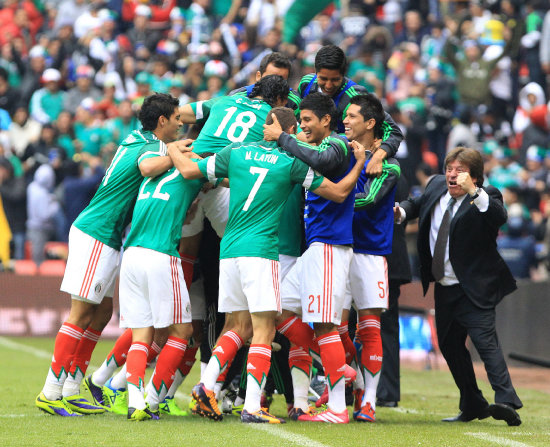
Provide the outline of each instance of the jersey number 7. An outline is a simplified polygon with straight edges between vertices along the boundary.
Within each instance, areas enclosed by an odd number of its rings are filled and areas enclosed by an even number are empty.
[[[259,177],[256,180],[243,207],[242,210],[246,212],[249,208],[252,202],[260,187],[268,172],[267,168],[254,167],[250,167],[250,173],[254,175],[259,173]]]

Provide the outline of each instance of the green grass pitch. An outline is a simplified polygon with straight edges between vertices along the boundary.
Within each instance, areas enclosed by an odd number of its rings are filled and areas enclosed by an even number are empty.
[[[122,446],[135,447],[148,446],[208,447],[257,446],[348,447],[352,446],[385,447],[483,447],[498,446],[521,447],[550,447],[550,394],[520,388],[519,393],[525,405],[520,412],[523,423],[520,427],[508,427],[504,422],[491,419],[457,424],[444,424],[439,419],[457,414],[458,392],[448,371],[402,371],[402,400],[398,409],[378,408],[376,423],[370,424],[352,422],[348,425],[311,424],[288,421],[284,426],[244,425],[235,416],[227,416],[221,423],[190,416],[185,418],[165,417],[161,421],[129,422],[123,417],[110,414],[83,417],[79,419],[54,417],[41,412],[34,406],[34,399],[43,386],[53,347],[53,339],[0,338],[0,447],[21,446],[68,446],[75,447]],[[198,381],[198,363],[181,388],[177,398],[182,406],[188,404],[190,389]],[[112,346],[113,341],[100,341],[91,362],[91,366],[98,366]],[[276,396],[272,410],[277,415],[286,417],[286,407],[282,396]],[[491,401],[493,393],[487,383],[480,381],[485,396]]]

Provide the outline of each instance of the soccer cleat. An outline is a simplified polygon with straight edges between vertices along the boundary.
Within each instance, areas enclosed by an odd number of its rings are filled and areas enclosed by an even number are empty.
[[[287,422],[283,419],[275,416],[267,412],[266,408],[263,408],[253,413],[249,413],[247,410],[243,409],[241,415],[241,422],[246,423],[258,423],[281,424]]]
[[[303,415],[313,415],[314,411],[313,407],[309,407],[307,411],[305,411],[300,408],[294,407],[290,409],[289,408],[288,415],[292,421],[298,421],[300,416]]]
[[[244,402],[243,404],[237,406],[233,405],[231,410],[231,414],[238,416],[241,416],[244,406]]]
[[[261,396],[260,403],[261,408],[263,408],[268,412],[273,401],[273,396],[269,396],[263,392]]]
[[[189,409],[192,415],[198,415],[197,408],[198,410],[198,405],[197,401],[193,398],[192,398],[189,404]]]
[[[322,394],[319,398],[315,403],[315,406],[318,408],[328,403],[329,394],[328,393],[328,385],[326,385],[324,390]]]
[[[193,387],[192,394],[194,398],[197,402],[197,406],[196,413],[203,417],[206,417],[216,421],[221,421],[223,417],[220,411],[213,391],[207,391],[203,384],[199,383]]]
[[[161,414],[176,416],[188,416],[189,414],[188,412],[180,408],[175,401],[174,397],[166,398],[159,406],[159,410]]]
[[[107,410],[116,414],[125,415],[128,411],[128,391],[124,389],[115,389],[111,387],[111,378],[104,386],[103,390],[105,397],[105,402],[109,405],[105,405],[108,407]]]
[[[347,409],[340,413],[333,412],[330,408],[314,413],[301,415],[298,417],[298,421],[317,422],[337,423],[342,424],[349,423],[349,415]]]
[[[42,392],[37,396],[35,402],[36,406],[42,411],[52,415],[56,415],[64,417],[82,416],[82,414],[74,412],[71,408],[69,408],[64,399],[50,400],[46,398]]]
[[[353,392],[354,398],[354,402],[353,419],[356,419],[357,413],[358,415],[361,410],[362,399],[364,394],[364,390],[362,389],[355,389]]]
[[[105,405],[105,398],[102,387],[95,385],[92,380],[92,376],[90,375],[84,379],[84,386],[90,393],[92,397],[93,401],[96,405],[103,406]]]
[[[85,398],[81,395],[72,395],[64,398],[67,406],[75,412],[87,415],[90,414],[100,414],[106,411],[105,407],[96,405],[90,402]]]
[[[130,407],[127,412],[127,419],[133,421],[157,420],[161,419],[160,418],[158,412],[154,412],[150,410],[148,406],[140,410]]]
[[[368,401],[360,410],[356,415],[354,411],[354,419],[359,422],[376,422],[375,411],[371,406],[371,405]]]

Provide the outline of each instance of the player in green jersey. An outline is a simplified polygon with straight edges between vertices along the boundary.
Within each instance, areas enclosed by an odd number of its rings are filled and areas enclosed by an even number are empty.
[[[294,185],[300,184],[330,200],[344,201],[355,184],[365,158],[364,148],[359,145],[355,145],[358,162],[348,175],[336,184],[314,173],[309,166],[279,148],[276,143],[263,141],[252,143],[235,143],[225,148],[216,155],[194,163],[176,151],[170,150],[174,163],[187,179],[205,177],[211,180],[220,177],[229,179],[231,189],[229,219],[220,252],[220,278],[219,311],[232,313],[233,327],[220,338],[199,384],[193,390],[193,394],[199,405],[200,414],[219,421],[221,417],[212,388],[220,372],[233,357],[245,340],[252,336],[247,365],[247,393],[241,417],[242,422],[257,422],[280,423],[284,421],[271,415],[260,408],[260,396],[271,363],[271,344],[275,331],[275,317],[281,310],[280,296],[278,230],[283,206]],[[295,133],[297,125],[292,110],[284,108],[275,108],[273,112],[289,132]]]
[[[132,226],[124,246],[125,250],[121,264],[120,295],[120,323],[122,327],[132,328],[132,344],[127,355],[128,419],[133,420],[158,419],[159,406],[172,384],[175,372],[182,360],[192,333],[190,299],[185,283],[177,249],[183,224],[188,208],[204,184],[204,180],[185,180],[174,166],[161,176],[144,180],[139,191],[132,219]],[[147,404],[144,398],[144,377],[148,354],[155,329],[168,327],[168,338],[158,358],[155,371],[147,390]]]
[[[38,408],[50,414],[65,416],[103,412],[104,408],[90,403],[80,395],[80,384],[93,350],[102,330],[111,318],[112,310],[112,297],[118,266],[122,232],[129,220],[132,206],[137,195],[139,186],[144,176],[156,176],[172,166],[171,158],[166,155],[167,144],[181,149],[184,143],[174,141],[182,124],[180,118],[178,100],[168,95],[155,94],[147,98],[141,110],[139,118],[143,126],[142,131],[134,131],[121,144],[96,193],[88,206],[76,220],[71,228],[69,238],[69,256],[61,289],[71,295],[71,308],[69,316],[62,326],[56,338],[52,363],[43,389],[35,402]]]

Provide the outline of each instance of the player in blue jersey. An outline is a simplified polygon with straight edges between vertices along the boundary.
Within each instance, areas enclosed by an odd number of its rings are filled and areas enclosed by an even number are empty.
[[[358,312],[358,329],[356,335],[362,345],[359,373],[360,382],[364,382],[364,393],[360,389],[356,389],[356,405],[354,411],[354,419],[358,421],[375,422],[376,392],[379,380],[383,354],[380,332],[380,315],[388,306],[388,285],[386,255],[391,254],[393,231],[393,209],[396,185],[400,175],[399,163],[394,159],[383,160],[382,175],[379,177],[368,177],[363,169],[357,184],[355,199],[355,210],[353,218],[353,255],[350,269],[343,315],[343,341],[352,360],[355,356],[355,349],[347,331],[347,322],[352,299]],[[376,139],[382,136],[381,126],[384,119],[383,106],[373,94],[357,95],[352,98],[344,121],[346,136],[349,140],[358,141],[366,147],[372,147]],[[367,156],[366,167],[372,158],[372,153]]]
[[[331,97],[335,103],[337,111],[335,119],[337,124],[336,129],[338,133],[344,133],[344,127],[343,122],[352,97],[368,92],[366,89],[345,76],[347,69],[347,61],[344,51],[336,45],[326,45],[321,48],[316,55],[314,64],[316,73],[306,75],[301,79],[296,93],[303,99],[313,92],[321,92]],[[382,151],[376,151],[367,168],[367,175],[381,176],[382,171],[382,160],[390,156],[394,156],[403,138],[402,133],[389,114],[385,113],[384,122],[382,126],[383,134]]]

